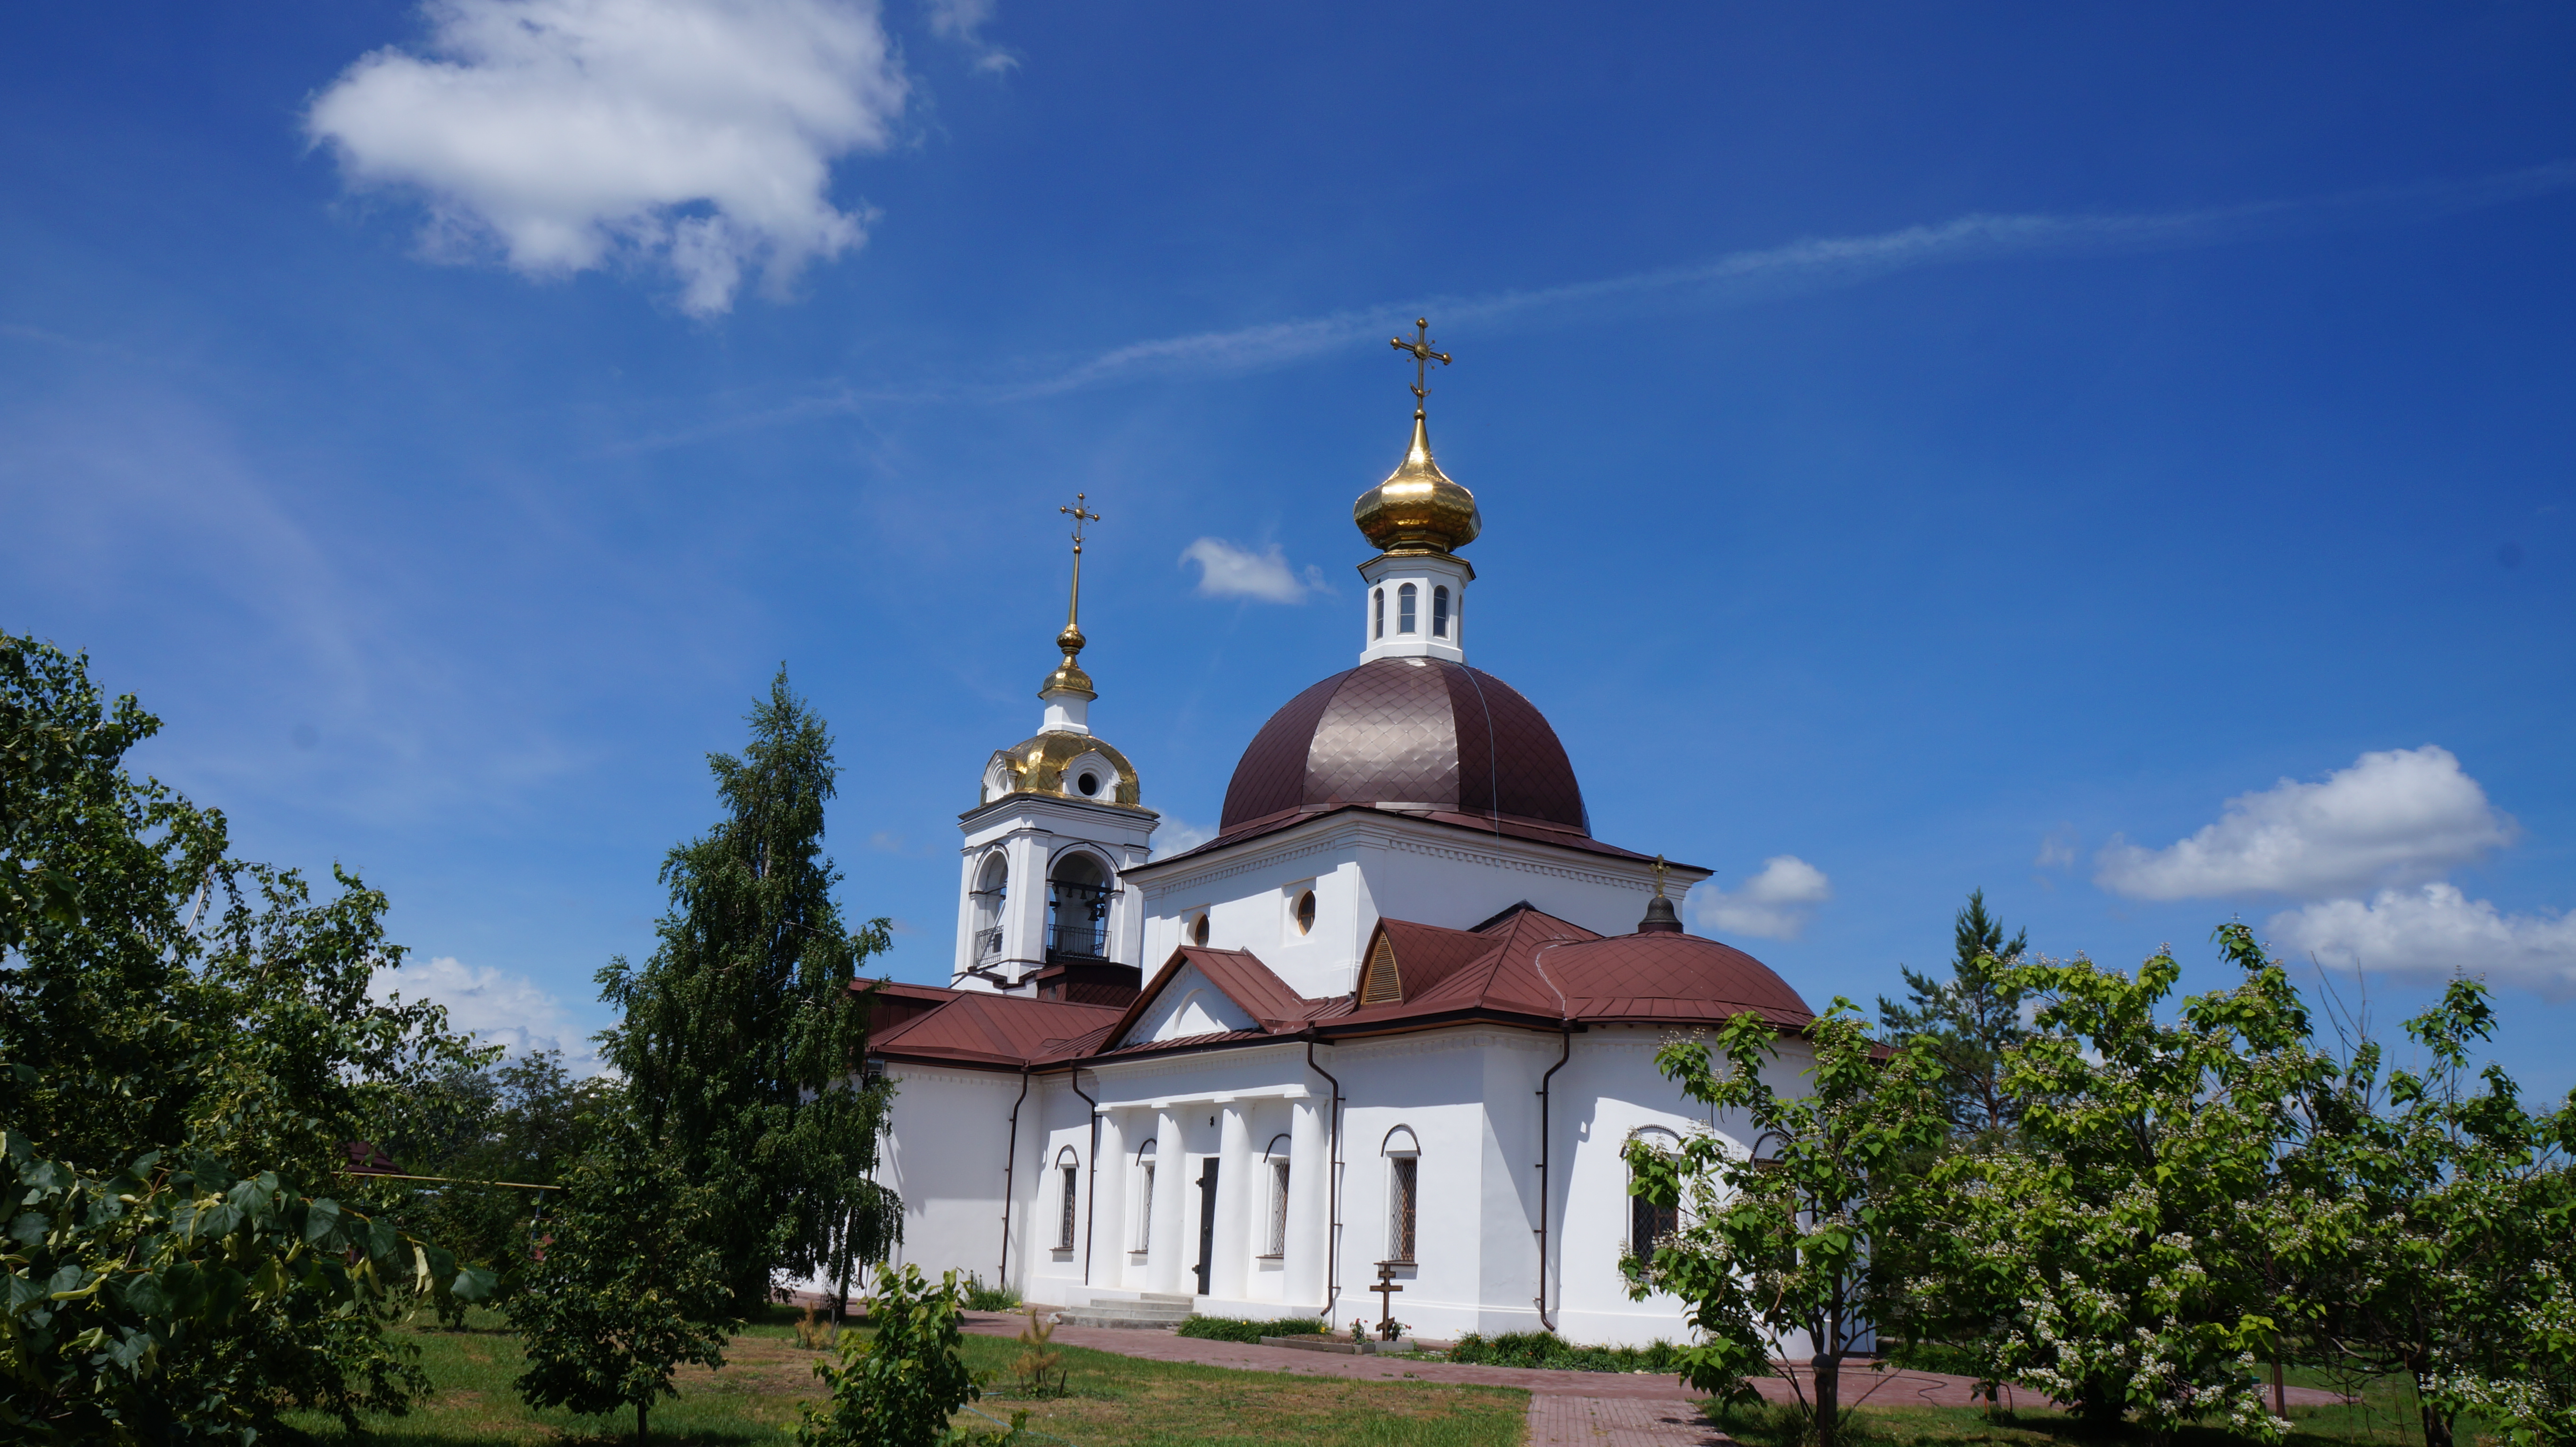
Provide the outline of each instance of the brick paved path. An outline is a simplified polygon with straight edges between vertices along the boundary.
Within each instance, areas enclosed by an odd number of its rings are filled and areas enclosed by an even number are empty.
[[[1410,1379],[1524,1388],[1530,1392],[1528,1447],[1700,1447],[1732,1441],[1709,1428],[1698,1414],[1699,1395],[1673,1377],[1518,1368],[1327,1354],[1297,1349],[1179,1337],[1169,1330],[1059,1327],[1052,1342],[1141,1358],[1230,1368],[1373,1379]],[[1845,1404],[1962,1406],[1982,1404],[1969,1378],[1932,1373],[1847,1367],[1841,1376]],[[967,1313],[964,1329],[975,1334],[1014,1336],[1025,1323],[1020,1314]],[[2344,1400],[2332,1392],[2290,1387],[2286,1398],[2291,1405],[2331,1405]],[[1769,1401],[1791,1401],[1796,1393],[1788,1380],[1766,1377],[1754,1384]]]

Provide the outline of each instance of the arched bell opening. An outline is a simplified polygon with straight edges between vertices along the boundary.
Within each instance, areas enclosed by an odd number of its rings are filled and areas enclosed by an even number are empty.
[[[1109,954],[1107,922],[1111,892],[1107,871],[1096,857],[1080,850],[1063,855],[1054,866],[1050,877],[1048,960],[1083,962],[1105,960]]]
[[[986,857],[978,871],[972,892],[974,957],[977,964],[987,963],[1001,956],[1003,907],[1007,897],[1008,869],[1004,856],[997,850]]]

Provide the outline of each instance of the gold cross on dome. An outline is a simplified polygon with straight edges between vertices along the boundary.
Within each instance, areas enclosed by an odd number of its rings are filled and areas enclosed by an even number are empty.
[[[1086,511],[1083,505],[1088,497],[1086,493],[1077,493],[1076,505],[1058,507],[1060,514],[1070,515],[1074,521],[1072,536],[1075,554],[1079,555],[1084,539],[1084,526],[1086,522],[1102,520],[1098,514]]]
[[[1391,339],[1391,345],[1397,350],[1410,353],[1417,362],[1417,380],[1411,389],[1419,404],[1427,395],[1427,365],[1435,360],[1445,366],[1453,361],[1449,354],[1435,350],[1436,345],[1428,336],[1428,319],[1417,318],[1417,338],[1409,342],[1399,337]]]
[[[1078,492],[1076,504],[1059,508],[1059,513],[1072,516],[1073,563],[1066,632],[1059,637],[1059,643],[1066,648],[1066,662],[1070,665],[1074,653],[1079,650],[1083,642],[1078,626],[1080,567],[1084,538],[1084,527],[1087,522],[1101,520],[1100,515],[1085,510],[1087,494]]]
[[[1655,883],[1654,894],[1658,899],[1665,896],[1665,884],[1669,866],[1664,856],[1659,854],[1655,858],[1651,868]]]

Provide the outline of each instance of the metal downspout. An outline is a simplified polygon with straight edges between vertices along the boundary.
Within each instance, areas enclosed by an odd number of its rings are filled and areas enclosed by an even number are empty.
[[[1538,1094],[1541,1102],[1541,1159],[1538,1165],[1540,1174],[1539,1223],[1536,1229],[1539,1258],[1538,1294],[1535,1300],[1543,1329],[1553,1333],[1556,1329],[1548,1311],[1547,1298],[1549,1256],[1548,1243],[1550,1164],[1550,1136],[1549,1119],[1551,1078],[1570,1060],[1571,1021],[1561,1027],[1561,1059],[1544,1073]]]
[[[1096,1203],[1097,1156],[1099,1137],[1098,1102],[1079,1088],[1079,1066],[1068,1071],[1070,1088],[1091,1107],[1089,1146],[1084,1213],[1084,1285],[1090,1285],[1092,1250],[1092,1232]]]
[[[1013,1182],[1016,1160],[1016,1130],[1017,1118],[1029,1090],[1030,1072],[1027,1066],[1021,1068],[1022,1089],[1010,1115],[1010,1131],[1006,1157],[1005,1192],[1002,1215],[1001,1265],[995,1286],[1008,1286],[1007,1273]]]
[[[1329,1326],[1338,1298],[1339,1247],[1341,1227],[1338,1204],[1342,1170],[1339,1128],[1342,1097],[1337,1078],[1317,1064],[1314,1054],[1316,1039],[1310,1031],[1307,1038],[1307,1066],[1330,1083],[1332,1092],[1328,1112],[1328,1175],[1327,1296],[1322,1315]]]

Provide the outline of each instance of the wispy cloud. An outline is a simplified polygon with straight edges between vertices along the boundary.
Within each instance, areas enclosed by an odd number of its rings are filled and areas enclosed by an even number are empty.
[[[1032,400],[1174,373],[1239,374],[1288,365],[1351,347],[1381,345],[1391,320],[1426,314],[1491,331],[1542,325],[1623,306],[1734,308],[1852,286],[1907,271],[2013,257],[2155,252],[2234,244],[2264,237],[2410,223],[2576,189],[2576,160],[2489,176],[2176,211],[2077,214],[1977,213],[1875,233],[1806,239],[1617,276],[1481,294],[1415,296],[1346,307],[1310,316],[1128,342],[1071,362],[1023,358],[1012,375],[943,379],[910,376],[898,385],[819,385],[806,395],[642,437],[616,450],[657,450],[742,431],[891,406]]]
[[[1284,364],[1374,339],[1390,318],[1427,312],[1450,324],[1539,323],[1557,314],[1625,300],[1735,307],[1857,284],[1902,271],[2009,256],[2157,251],[2222,244],[2289,232],[2399,223],[2512,202],[2576,187],[2576,162],[2561,162],[2493,176],[2179,211],[2064,215],[1979,213],[1872,234],[1804,239],[1773,247],[1731,252],[1701,261],[1606,278],[1476,295],[1422,297],[1289,320],[1128,343],[1002,392],[1018,396],[1044,396],[1172,370],[1241,371]]]
[[[1262,553],[1213,537],[1202,537],[1192,542],[1181,554],[1182,564],[1197,563],[1201,571],[1197,592],[1208,597],[1243,597],[1278,603],[1300,603],[1312,593],[1329,591],[1319,567],[1309,564],[1301,573],[1286,560],[1281,546],[1275,543]]]

